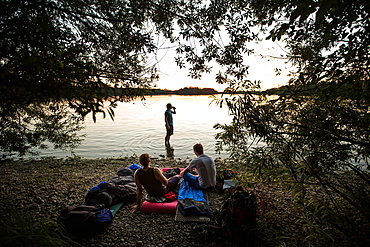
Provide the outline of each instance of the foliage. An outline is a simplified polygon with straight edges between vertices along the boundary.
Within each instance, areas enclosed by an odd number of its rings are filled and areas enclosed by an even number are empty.
[[[62,119],[44,122],[49,114],[34,113],[30,110],[48,109],[52,104],[59,108],[65,103],[81,117],[89,113],[107,112],[113,119],[115,102],[129,100],[137,96],[142,96],[158,77],[157,71],[148,59],[162,47],[157,37],[163,37],[176,44],[176,62],[179,67],[189,66],[189,76],[200,79],[202,73],[209,73],[214,62],[224,67],[215,78],[218,83],[227,83],[227,95],[219,102],[222,107],[225,103],[234,117],[231,124],[215,126],[221,130],[219,148],[228,150],[239,165],[243,165],[266,181],[281,182],[291,186],[301,207],[311,210],[316,219],[329,225],[346,240],[365,239],[370,219],[369,212],[369,128],[370,121],[369,110],[370,3],[364,0],[344,1],[339,0],[315,1],[310,0],[298,1],[281,0],[273,1],[212,1],[152,0],[148,1],[100,0],[61,1],[45,0],[1,0],[0,21],[1,38],[0,91],[1,127],[8,131],[2,137],[3,147],[15,147],[17,152],[28,152],[28,146],[43,145],[38,140],[48,140],[58,145],[76,144],[65,140],[76,135],[73,128],[70,136],[63,134],[58,138],[52,139],[53,133],[29,127],[36,123],[43,129],[62,124]],[[259,82],[248,81],[248,67],[243,60],[254,51],[249,46],[249,42],[258,40],[261,31],[266,31],[270,40],[284,40],[289,59],[296,67],[288,86],[277,98],[264,95],[236,94],[237,92],[259,90]],[[325,204],[309,201],[315,194],[308,185],[313,186],[329,199]],[[18,145],[4,142],[10,136]],[[122,93],[113,98],[115,89]],[[104,111],[105,101],[111,102]],[[71,119],[63,129],[70,127]],[[328,230],[323,236],[332,234]]]
[[[83,128],[82,118],[71,113],[68,106],[60,104],[55,105],[51,104],[45,105],[31,104],[28,106],[13,112],[9,112],[3,116],[0,122],[1,131],[0,138],[0,146],[3,151],[3,155],[10,154],[15,151],[22,155],[28,153],[37,154],[37,151],[33,150],[32,147],[47,148],[46,142],[52,143],[55,149],[63,149],[63,150],[75,147],[81,142],[83,135],[78,135],[78,131]]]
[[[162,44],[159,40],[164,38],[177,45],[178,56],[175,61],[181,68],[190,63],[189,75],[195,78],[201,78],[201,73],[210,72],[211,67],[208,62],[215,62],[227,67],[227,73],[240,77],[247,72],[248,67],[242,64],[244,53],[251,53],[245,42],[256,38],[255,34],[247,31],[254,21],[242,22],[252,16],[249,10],[234,11],[234,7],[243,7],[233,2],[210,2],[206,4],[201,1],[166,1],[86,0],[77,1],[71,0],[56,1],[52,0],[1,0],[0,30],[1,34],[0,48],[0,74],[1,78],[0,91],[0,105],[1,115],[8,117],[1,118],[2,126],[11,126],[21,137],[30,134],[30,128],[23,132],[23,118],[29,118],[27,109],[37,106],[40,110],[43,106],[66,104],[79,116],[84,117],[90,112],[95,120],[95,113],[108,113],[113,119],[115,102],[120,101],[128,101],[136,97],[144,97],[146,89],[153,87],[158,75],[155,65],[151,61]],[[10,144],[3,142],[1,146],[16,152],[22,155],[30,151],[30,147],[40,147],[40,143],[22,137],[22,142]],[[221,40],[220,28],[231,36],[228,40]],[[19,138],[8,140],[16,142]]]
[[[141,95],[140,90],[133,91],[115,98],[109,98],[108,89],[122,87],[145,88],[151,75],[150,70],[143,65],[143,59],[140,53],[152,49],[151,43],[143,42],[148,39],[147,35],[140,32],[140,28],[127,22],[130,18],[131,13],[126,13],[113,1],[92,4],[88,1],[23,1],[1,0],[0,30],[1,30],[1,55],[0,71],[1,79],[0,90],[1,94],[0,107],[2,114],[1,122],[2,132],[2,141],[1,146],[4,151],[14,151],[22,155],[29,151],[31,147],[43,147],[42,141],[46,139],[58,147],[68,146],[72,148],[76,145],[75,136],[77,128],[70,124],[78,118],[69,115],[66,121],[59,119],[58,114],[49,114],[51,104],[60,109],[66,104],[79,115],[83,117],[91,111],[95,117],[95,113],[102,112],[103,102],[108,100],[113,103],[118,100],[128,100],[137,95]],[[56,123],[63,129],[68,129],[72,133],[61,136]],[[113,117],[113,104],[108,107],[107,111]],[[56,131],[51,129],[57,127]],[[70,136],[70,140],[65,139]],[[144,77],[145,72],[148,76]]]
[[[14,210],[6,221],[3,219],[0,220],[0,225],[2,230],[0,233],[1,244],[4,246],[55,246],[63,247],[72,246],[78,246],[78,244],[70,239],[64,235],[64,231],[58,223],[50,219],[44,218],[38,220],[33,216],[26,213],[22,214]]]
[[[276,96],[245,94],[231,94],[218,103],[228,105],[230,113],[234,116],[231,124],[214,126],[222,131],[217,136],[220,140],[217,148],[228,150],[237,163],[242,164],[266,181],[281,182],[295,191],[295,197],[300,206],[307,212],[311,212],[314,217],[310,219],[312,224],[307,224],[307,234],[314,234],[316,223],[328,226],[321,235],[317,231],[315,237],[326,236],[326,241],[334,236],[341,236],[342,240],[361,245],[368,245],[370,192],[369,159],[370,152],[369,77],[370,35],[369,31],[370,23],[370,6],[368,1],[356,1],[350,2],[328,1],[251,1],[250,5],[256,15],[257,21],[269,31],[269,38],[276,40],[283,39],[286,43],[290,60],[297,68],[288,86]],[[240,91],[241,83],[230,81],[230,93]],[[245,83],[244,91],[249,90],[251,85]],[[311,235],[310,245],[315,242]]]

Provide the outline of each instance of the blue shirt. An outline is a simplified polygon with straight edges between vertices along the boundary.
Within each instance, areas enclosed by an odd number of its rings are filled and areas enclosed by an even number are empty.
[[[169,125],[173,125],[173,121],[172,112],[171,110],[166,110],[165,113],[165,122],[168,117],[168,123]]]

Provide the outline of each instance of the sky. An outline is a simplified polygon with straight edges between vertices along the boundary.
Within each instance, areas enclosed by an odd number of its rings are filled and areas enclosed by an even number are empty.
[[[279,44],[271,41],[264,41],[258,44],[255,43],[251,44],[257,54],[246,58],[246,64],[249,65],[249,80],[253,81],[256,80],[261,80],[262,82],[261,86],[262,90],[282,86],[289,80],[288,74],[292,70],[292,66],[286,63],[286,59],[275,59],[270,56],[280,57],[280,55],[284,55],[283,44]],[[161,89],[175,90],[186,87],[213,88],[220,92],[223,91],[226,85],[217,84],[214,79],[219,69],[215,68],[210,74],[203,74],[202,79],[193,79],[187,76],[188,72],[186,68],[181,69],[176,65],[174,57],[175,57],[175,48],[164,49],[159,52],[157,56],[160,79],[156,83],[157,87]],[[280,76],[276,76],[275,68],[281,69],[282,71]],[[266,56],[262,58],[259,54]]]

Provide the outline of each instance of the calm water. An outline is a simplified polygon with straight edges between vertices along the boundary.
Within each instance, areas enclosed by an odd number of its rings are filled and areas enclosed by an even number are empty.
[[[192,146],[199,142],[203,144],[206,153],[215,157],[226,157],[227,153],[215,154],[215,147],[216,142],[215,135],[218,132],[212,127],[217,123],[229,123],[232,117],[228,115],[226,107],[220,108],[213,103],[211,104],[212,99],[208,96],[155,96],[149,97],[143,102],[139,100],[128,103],[120,103],[115,110],[115,118],[113,122],[108,116],[105,120],[99,115],[95,124],[90,116],[86,119],[86,129],[81,132],[87,135],[81,146],[75,150],[75,155],[87,158],[120,157],[130,156],[134,154],[139,155],[143,153],[148,153],[154,157],[164,157],[172,156],[176,159],[180,159],[193,158]],[[173,115],[174,121],[174,134],[171,138],[172,151],[166,149],[164,144],[165,130],[164,114],[167,102],[176,107],[177,114]],[[70,153],[54,150],[45,150],[41,156],[52,156],[61,157],[72,156]]]

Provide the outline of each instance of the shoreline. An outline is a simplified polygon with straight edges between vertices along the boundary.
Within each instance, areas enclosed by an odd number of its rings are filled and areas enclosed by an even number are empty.
[[[133,163],[137,163],[136,159],[132,157],[117,159],[68,159],[64,160],[51,158],[40,160],[14,161],[1,161],[0,168],[0,211],[3,218],[11,218],[10,212],[14,210],[23,215],[29,215],[36,219],[46,218],[51,219],[56,219],[63,208],[75,205],[84,204],[84,197],[88,191],[99,183],[115,176],[119,168],[127,167]],[[192,224],[185,222],[174,222],[174,215],[162,214],[130,213],[133,203],[122,207],[117,213],[112,224],[104,232],[85,239],[76,240],[82,246],[208,246],[200,242],[192,232]],[[181,166],[185,163],[167,160],[160,160],[162,166]],[[220,204],[219,197],[215,194],[214,202],[209,204],[213,210]],[[210,246],[224,246],[211,243]]]
[[[137,157],[127,157],[115,159],[77,159],[57,159],[50,157],[46,159],[14,161],[15,160],[0,160],[0,213],[6,221],[0,221],[2,230],[7,228],[12,220],[11,210],[15,210],[22,215],[27,215],[35,219],[47,219],[55,221],[62,209],[69,206],[84,204],[84,198],[87,192],[94,186],[115,176],[119,168],[128,167],[134,163],[138,163]],[[215,247],[232,246],[230,242],[219,242],[201,241],[193,229],[196,226],[214,226],[214,222],[206,223],[182,222],[175,222],[174,215],[147,213],[131,213],[132,203],[123,206],[117,213],[111,225],[102,233],[87,238],[75,240],[82,246],[169,246],[204,246],[211,246]],[[259,225],[258,246],[273,246],[283,238],[292,239],[301,239],[303,223],[300,212],[295,209],[292,203],[292,194],[290,190],[279,185],[259,183],[255,181],[248,181],[253,183],[253,188],[243,187],[252,191],[257,197],[257,220]],[[227,198],[221,194],[214,193],[209,193],[209,205],[211,213],[219,211]],[[186,167],[187,161],[181,160],[156,159],[154,165],[159,165],[159,167]]]

